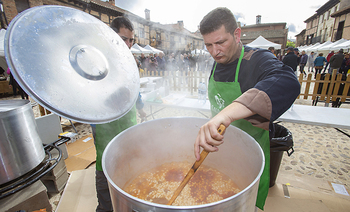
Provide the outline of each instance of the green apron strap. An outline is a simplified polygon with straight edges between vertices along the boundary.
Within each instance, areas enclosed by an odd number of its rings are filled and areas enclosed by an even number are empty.
[[[215,72],[217,63],[216,62],[212,74],[209,80],[208,91],[208,95],[211,105],[212,116],[214,116],[230,104],[242,94],[240,87],[240,83],[238,81],[238,77],[242,60],[244,55],[244,46],[242,46],[241,54],[238,61],[236,69],[235,78],[234,82],[219,82],[215,81],[213,76]],[[268,192],[269,188],[269,181],[270,159],[270,152],[269,131],[253,126],[251,123],[244,119],[233,121],[232,125],[237,127],[244,131],[254,138],[259,144],[264,152],[265,160],[265,165],[264,170],[260,178],[259,186],[256,203],[256,206],[263,209]]]

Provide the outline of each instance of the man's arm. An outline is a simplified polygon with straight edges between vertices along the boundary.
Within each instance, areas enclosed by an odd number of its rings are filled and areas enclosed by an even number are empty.
[[[221,123],[227,127],[234,121],[240,119],[249,117],[255,114],[241,103],[237,102],[233,102],[225,108],[208,122],[200,128],[199,132],[196,139],[194,146],[194,151],[197,162],[200,158],[200,146],[209,152],[213,152],[218,151],[218,146],[222,144],[224,136],[219,134],[217,131]]]

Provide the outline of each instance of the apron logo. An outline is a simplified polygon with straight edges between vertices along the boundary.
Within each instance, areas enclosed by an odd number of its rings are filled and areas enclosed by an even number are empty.
[[[216,94],[215,97],[216,104],[218,105],[218,109],[221,110],[225,107],[225,101],[221,96],[220,94]]]

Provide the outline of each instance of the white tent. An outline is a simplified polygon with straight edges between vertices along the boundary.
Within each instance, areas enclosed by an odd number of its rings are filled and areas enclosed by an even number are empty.
[[[326,45],[324,45],[317,50],[321,51],[325,50],[330,51],[333,46],[343,43],[347,41],[349,40],[347,40],[342,38],[342,39],[339,40],[330,44]]]
[[[192,50],[191,53],[191,54],[195,55],[193,54],[198,54],[203,55],[204,54],[205,55],[210,53],[206,50],[202,49],[194,49],[196,50]]]
[[[267,40],[264,37],[260,36],[253,41],[252,42],[247,44],[247,46],[251,47],[256,48],[268,49],[270,47],[274,47],[276,49],[281,49],[281,44],[274,43]]]
[[[153,52],[149,50],[141,47],[136,43],[131,47],[131,52],[134,53],[139,54],[144,53],[149,54],[147,53],[151,53]]]
[[[314,43],[316,44],[310,45],[307,47],[303,49],[303,50],[307,52],[311,52],[312,51],[308,50],[316,47],[322,44],[319,43]]]
[[[331,50],[338,51],[338,50],[343,49],[345,50],[350,49],[350,40],[333,46],[329,49]]]
[[[133,54],[140,54],[143,52],[141,50],[137,49],[136,48],[132,46],[130,49]]]
[[[158,55],[161,51],[163,54],[163,51],[157,49],[152,47],[153,46],[148,45],[147,44],[144,48],[148,50],[152,51],[152,53],[158,53]]]
[[[327,41],[327,42],[321,44],[314,47],[308,49],[309,52],[312,51],[316,52],[324,46],[331,44],[333,43],[331,41]]]

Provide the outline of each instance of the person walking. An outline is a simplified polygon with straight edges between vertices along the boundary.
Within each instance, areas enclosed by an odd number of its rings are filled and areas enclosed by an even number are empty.
[[[314,66],[314,61],[316,57],[315,56],[314,52],[312,51],[308,57],[308,63],[307,61],[308,67],[308,71],[309,73],[311,68],[311,72],[313,72]]]
[[[327,55],[326,59],[327,61],[323,71],[324,74],[326,72],[327,68],[329,65],[330,58],[336,53],[333,51],[332,51]],[[329,73],[330,70],[330,66],[328,71]]]
[[[322,70],[324,66],[325,62],[327,62],[326,58],[324,56],[323,58],[323,53],[319,53],[318,57],[314,60],[315,71],[315,75],[314,77],[316,80],[316,75],[321,73]]]
[[[306,72],[304,71],[304,67],[305,67],[308,60],[308,56],[305,51],[302,51],[302,53],[300,59],[300,67],[299,65],[300,69],[300,72],[304,74],[304,76],[306,76]]]
[[[287,53],[284,57],[282,61],[284,64],[292,68],[296,76],[297,74],[298,59],[297,55],[295,55],[293,47],[290,47],[287,49]]]
[[[332,74],[333,70],[336,69],[338,73],[339,71],[339,70],[342,64],[344,58],[343,49],[341,49],[336,53],[338,54],[336,54],[331,57],[329,63],[330,61],[330,69],[328,73]]]
[[[222,124],[227,128],[231,124],[241,129],[251,135],[257,141],[264,151],[265,159],[265,166],[259,184],[256,206],[263,210],[269,189],[270,137],[274,135],[273,121],[290,108],[300,92],[300,85],[293,71],[293,69],[285,65],[267,50],[252,48],[248,46],[244,46],[241,41],[241,31],[232,12],[226,8],[216,8],[207,14],[200,23],[200,31],[207,49],[215,61],[210,74],[208,86],[208,95],[211,106],[212,119],[202,126],[199,131],[194,146],[194,152],[197,162],[200,158],[200,148],[204,148],[207,152],[215,152],[219,150],[217,147],[223,143],[224,135],[220,135],[217,131],[218,127]]]
[[[110,141],[117,135],[124,130],[128,128],[137,124],[136,113],[136,109],[143,119],[146,115],[142,108],[143,108],[143,105],[140,94],[136,104],[129,112],[119,119],[109,123],[101,124],[91,125],[95,145],[96,153],[96,170],[95,174],[97,198],[98,200],[98,205],[95,212],[107,212],[113,211],[108,184],[107,180],[103,172],[102,167],[102,155],[104,150]],[[111,22],[110,26],[123,40],[130,49],[133,43],[134,35],[133,31],[133,26],[130,20],[121,16],[116,18]]]

